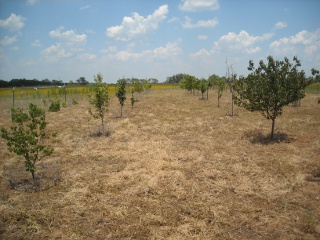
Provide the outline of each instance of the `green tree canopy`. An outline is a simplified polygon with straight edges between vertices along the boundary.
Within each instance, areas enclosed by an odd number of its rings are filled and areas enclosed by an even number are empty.
[[[302,65],[296,56],[293,59],[294,64],[290,62],[288,58],[285,57],[283,61],[274,60],[272,56],[267,57],[268,62],[266,65],[263,60],[260,61],[258,68],[255,68],[252,60],[250,60],[248,70],[252,72],[247,77],[243,77],[239,79],[236,84],[236,90],[238,94],[236,97],[235,102],[239,105],[250,111],[259,111],[265,118],[272,120],[272,125],[270,138],[273,140],[275,119],[282,114],[283,107],[298,100],[302,99],[305,95],[306,80],[304,71],[299,71],[298,68]]]
[[[95,111],[90,110],[89,108],[89,112],[93,117],[100,118],[102,127],[102,131],[103,135],[105,133],[104,120],[105,113],[108,111],[109,101],[110,99],[108,93],[108,86],[104,83],[102,82],[103,78],[102,74],[98,73],[94,78],[95,83],[94,88],[94,92],[89,94],[89,101],[92,106],[93,106]]]

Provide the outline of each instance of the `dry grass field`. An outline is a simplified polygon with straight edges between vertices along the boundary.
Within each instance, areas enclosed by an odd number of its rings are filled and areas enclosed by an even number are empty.
[[[225,91],[220,104],[221,108],[217,108],[216,92],[210,92],[208,100],[200,100],[200,95],[194,95],[178,90],[154,90],[142,96],[132,110],[128,98],[124,110],[124,118],[119,118],[120,106],[116,97],[112,98],[107,120],[109,137],[96,137],[100,123],[88,114],[88,101],[83,100],[77,105],[67,107],[56,113],[47,112],[48,130],[58,132],[58,136],[50,141],[55,150],[53,155],[41,163],[38,174],[51,183],[51,187],[46,187],[45,182],[39,183],[41,191],[31,192],[26,189],[11,189],[8,180],[19,174],[20,167],[25,178],[31,178],[31,174],[23,172],[23,161],[16,165],[17,157],[7,151],[4,140],[0,139],[0,239],[320,239],[320,106],[317,102],[319,95],[309,94],[302,101],[300,107],[285,107],[283,115],[276,120],[276,141],[266,141],[272,124],[259,113],[252,113],[235,106],[236,116],[230,118],[230,94]],[[1,108],[0,127],[7,127],[11,124],[9,111]]]

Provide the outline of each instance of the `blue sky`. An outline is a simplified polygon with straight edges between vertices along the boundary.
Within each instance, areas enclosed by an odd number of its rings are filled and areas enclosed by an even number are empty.
[[[15,78],[39,79],[59,79],[65,82],[74,81],[83,76],[92,83],[95,74],[102,72],[105,82],[114,83],[121,77],[156,78],[162,83],[169,76],[180,73],[186,73],[201,78],[206,78],[214,73],[224,77],[226,70],[226,58],[238,75],[248,75],[247,67],[250,58],[256,63],[270,55],[279,60],[286,56],[291,60],[296,54],[301,61],[302,67],[308,76],[312,67],[320,69],[320,18],[319,14],[320,0],[170,0],[60,0],[0,0],[0,79],[8,81]]]

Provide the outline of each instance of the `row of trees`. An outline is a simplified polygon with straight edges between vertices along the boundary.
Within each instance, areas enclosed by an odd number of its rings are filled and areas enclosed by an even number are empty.
[[[13,79],[9,81],[0,80],[0,88],[15,87],[29,87],[48,86],[60,86],[68,84],[73,84],[75,83],[71,80],[69,83],[65,83],[61,80],[57,80],[53,79],[54,80],[45,79],[41,80],[33,79],[28,79],[22,78],[24,79]],[[80,85],[86,85],[90,83],[83,77],[80,77],[80,78],[76,80],[76,83]]]
[[[273,56],[269,56],[266,64],[262,59],[259,63],[259,66],[256,68],[252,59],[249,63],[248,69],[250,72],[246,77],[242,76],[237,77],[233,72],[233,68],[226,63],[227,68],[226,77],[220,77],[216,75],[212,75],[207,79],[198,79],[193,76],[185,74],[179,83],[182,88],[193,94],[196,90],[201,91],[202,97],[207,90],[207,99],[208,97],[208,90],[216,85],[218,100],[218,105],[224,89],[227,84],[231,93],[232,115],[233,117],[233,107],[234,103],[250,111],[259,111],[263,116],[272,121],[270,138],[273,139],[275,123],[277,116],[281,115],[283,107],[301,100],[305,95],[305,89],[307,85],[313,82],[320,82],[320,78],[319,71],[315,69],[311,69],[312,77],[306,78],[304,70],[299,70],[302,62],[295,56],[292,64],[286,56],[283,61],[274,60]]]

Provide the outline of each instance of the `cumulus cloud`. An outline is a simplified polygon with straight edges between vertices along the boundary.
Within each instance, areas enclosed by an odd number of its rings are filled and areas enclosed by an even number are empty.
[[[203,48],[196,52],[188,54],[191,58],[208,58],[220,53],[222,51],[230,52],[234,53],[235,52],[247,54],[255,54],[261,51],[261,47],[255,45],[268,40],[274,35],[270,33],[263,34],[262,36],[255,36],[251,35],[245,31],[242,30],[237,34],[233,32],[229,32],[228,34],[221,36],[218,40],[213,43],[213,48],[208,50]]]
[[[273,41],[269,46],[277,55],[296,54],[299,52],[303,52],[310,55],[315,54],[319,51],[320,47],[320,29],[315,30],[317,31],[311,32],[304,30],[299,32],[295,35],[288,37],[282,38],[276,41]]]
[[[106,48],[101,50],[100,52],[102,53],[106,53],[115,52],[117,51],[117,47],[115,46],[110,46]]]
[[[141,52],[132,52],[128,50],[118,52],[113,55],[110,55],[110,57],[116,60],[121,61],[136,60],[140,59],[149,61],[155,59],[165,59],[179,55],[182,51],[179,45],[179,41],[174,41],[176,42],[171,42],[166,45],[167,46],[163,46],[150,50],[145,50]]]
[[[11,31],[18,31],[25,26],[24,25],[25,18],[19,15],[17,15],[13,13],[11,13],[11,14],[7,19],[3,20],[1,18],[0,23],[0,27],[2,27],[10,30]]]
[[[274,29],[282,29],[287,27],[288,26],[286,22],[278,21],[280,22],[278,22],[274,25]]]
[[[78,56],[78,58],[79,60],[87,62],[88,61],[92,61],[96,59],[96,55],[95,54],[85,53]]]
[[[48,33],[50,37],[59,39],[59,43],[52,45],[49,47],[43,50],[42,53],[43,57],[48,61],[53,62],[60,60],[58,59],[67,58],[73,56],[78,52],[80,52],[84,51],[86,43],[87,38],[87,34],[78,34],[73,30],[69,30],[63,31],[64,27],[60,27],[57,29],[53,30]]]
[[[219,1],[217,0],[181,0],[181,2],[179,6],[180,10],[185,11],[190,11],[190,12],[206,10],[215,10],[219,9]]]
[[[195,23],[192,23],[192,19],[188,17],[185,17],[185,22],[182,24],[183,28],[189,29],[193,28],[208,27],[214,27],[218,24],[218,20],[216,18],[207,20],[200,20]]]
[[[3,46],[7,45],[11,45],[13,43],[17,41],[17,37],[16,36],[10,37],[6,36],[0,41],[0,45],[5,45]]]
[[[65,28],[63,27],[61,27],[57,29],[49,32],[49,34],[51,37],[58,38],[64,41],[71,43],[86,43],[87,35],[85,34],[79,34],[81,35],[76,34],[74,30],[68,30],[64,32],[60,32]]]
[[[39,1],[37,0],[27,0],[27,4],[30,5],[32,5],[36,3],[37,2]]]
[[[131,17],[125,16],[122,21],[121,25],[114,26],[107,28],[106,35],[111,38],[122,41],[127,41],[131,40],[140,35],[144,34],[149,31],[157,29],[159,23],[166,19],[168,12],[168,5],[162,5],[150,15],[144,17],[135,12]]]
[[[200,35],[196,38],[198,38],[198,40],[207,40],[208,38],[208,36],[206,35]]]
[[[62,58],[66,58],[71,56],[72,54],[72,53],[65,50],[61,45],[62,44],[55,44],[57,45],[53,45],[47,48],[42,51],[42,55],[44,56],[47,61],[51,62],[55,62],[61,59]]]
[[[92,6],[88,5],[86,5],[81,7],[80,6],[80,10],[85,10],[90,8]]]
[[[31,43],[31,46],[36,47],[41,47],[42,45],[40,41],[39,40],[35,40],[35,41]]]
[[[251,35],[242,29],[239,34],[233,33],[235,32],[230,32],[226,35],[222,36],[219,40],[214,43],[214,49],[217,50],[223,49],[232,50],[239,50],[246,53],[251,54],[259,52],[261,50],[259,47],[255,47],[253,46],[254,44],[268,40],[274,35],[270,33],[264,34],[261,36],[255,36]]]

